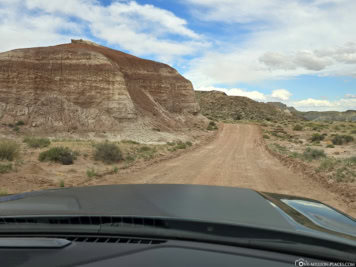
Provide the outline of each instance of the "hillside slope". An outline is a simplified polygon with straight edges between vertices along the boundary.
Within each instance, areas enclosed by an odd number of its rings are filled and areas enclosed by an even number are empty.
[[[82,40],[72,40],[72,43],[54,46],[13,50],[8,52],[0,53],[0,122],[4,124],[13,123],[20,120],[33,129],[56,131],[76,129],[91,131],[122,130],[128,125],[136,124],[138,128],[180,128],[198,113],[200,107],[196,101],[191,82],[183,77],[174,69],[165,64],[139,58],[131,55]]]
[[[259,102],[252,100],[246,97],[236,96],[227,96],[224,92],[214,91],[195,91],[196,97],[201,109],[201,113],[209,118],[221,120],[239,120],[243,119],[248,120],[270,120],[293,119],[298,119],[290,111],[283,111],[273,105]]]

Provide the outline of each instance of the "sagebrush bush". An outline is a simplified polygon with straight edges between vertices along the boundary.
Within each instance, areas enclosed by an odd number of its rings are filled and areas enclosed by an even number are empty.
[[[210,121],[208,126],[207,129],[207,130],[212,131],[213,130],[217,130],[218,128],[215,122],[214,121]]]
[[[314,133],[311,138],[312,143],[313,142],[316,142],[324,140],[324,135],[322,135],[318,133]]]
[[[3,164],[0,164],[0,174],[6,173],[10,172],[13,168],[13,167],[11,163],[7,163]]]
[[[303,153],[303,157],[307,160],[314,160],[322,158],[325,158],[326,156],[325,152],[323,150],[313,149],[309,147],[310,148],[306,148],[306,149]]]
[[[95,145],[94,158],[96,160],[101,161],[108,164],[120,162],[123,158],[123,157],[122,153],[120,149],[116,144],[105,142],[106,143],[102,143]]]
[[[354,138],[352,136],[348,135],[337,135],[333,137],[332,141],[334,145],[341,145],[345,143],[353,142],[354,140]]]
[[[51,142],[48,138],[29,137],[25,137],[23,141],[25,143],[30,147],[35,148],[42,148],[50,146]]]
[[[12,161],[18,157],[19,155],[20,146],[15,142],[13,141],[7,140],[3,140],[5,141],[0,141],[0,160],[5,160]]]
[[[294,126],[293,129],[295,131],[302,131],[303,130],[303,126],[302,126],[298,124]]]
[[[49,150],[42,152],[39,155],[39,159],[41,162],[45,161],[49,161],[63,164],[64,165],[70,165],[74,163],[74,161],[77,157],[77,153],[66,147],[53,147],[55,148],[50,148]]]
[[[21,126],[25,125],[24,121],[20,120],[16,122],[15,125],[17,126]]]

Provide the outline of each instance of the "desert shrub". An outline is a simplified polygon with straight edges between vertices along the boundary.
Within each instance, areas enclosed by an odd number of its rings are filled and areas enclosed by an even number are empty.
[[[302,131],[303,130],[303,126],[302,126],[299,124],[298,124],[294,126],[293,129],[295,131]]]
[[[59,187],[63,188],[65,185],[64,181],[62,178],[59,182]]]
[[[5,160],[12,161],[18,157],[20,148],[18,144],[16,142],[8,140],[0,141],[0,160]]]
[[[329,144],[325,147],[330,148],[334,148],[336,147],[332,144]]]
[[[332,138],[332,143],[335,145],[342,145],[343,143],[343,138],[341,136],[337,135]]]
[[[153,132],[154,131],[160,132],[161,130],[158,128],[152,128]]]
[[[327,157],[323,150],[313,149],[309,147],[308,149],[307,147],[303,153],[303,158],[307,160],[314,160]]]
[[[354,138],[352,136],[348,135],[342,135],[342,137],[346,144],[347,143],[355,141],[354,140]]]
[[[55,148],[51,148],[48,150],[44,151],[39,154],[39,159],[41,162],[48,161],[64,164],[62,165],[69,165],[73,164],[77,156],[77,153],[66,147],[53,147]]]
[[[314,133],[311,138],[312,143],[313,142],[316,142],[324,140],[324,135],[322,135],[318,133]]]
[[[128,154],[127,156],[126,154],[125,160],[127,161],[131,161],[131,162],[136,160],[136,155],[134,154]]]
[[[207,129],[207,130],[212,131],[213,130],[217,130],[218,128],[215,122],[214,121],[210,121],[208,126]]]
[[[3,164],[0,164],[0,174],[6,173],[10,172],[13,168],[13,167],[11,163],[7,163]]]
[[[16,122],[15,125],[17,126],[21,126],[25,125],[24,121],[20,120]]]
[[[35,148],[41,148],[48,147],[51,143],[51,141],[47,138],[28,137],[27,137],[25,137],[23,141],[25,143],[30,147]]]
[[[353,130],[349,133],[353,134],[356,134],[356,130]]]
[[[190,147],[191,146],[193,145],[192,142],[188,141],[184,143],[186,144],[186,145]]]
[[[146,152],[151,150],[151,148],[147,146],[144,146],[139,148],[139,152]]]
[[[334,130],[339,131],[340,129],[340,127],[339,126],[335,126],[334,129]]]
[[[329,171],[333,170],[335,166],[339,163],[338,160],[336,160],[332,158],[326,158],[322,160],[318,169],[316,170],[321,171]]]
[[[334,145],[341,145],[345,143],[348,143],[354,141],[354,138],[352,136],[348,135],[337,135],[333,137],[332,141]]]
[[[121,151],[117,145],[112,143],[104,142],[106,143],[102,143],[95,145],[94,158],[96,160],[101,161],[108,164],[118,162],[123,159],[123,156]]]
[[[176,146],[177,149],[186,149],[187,145],[184,143],[178,143]]]
[[[13,127],[13,131],[18,132],[19,132],[20,129],[19,126],[18,127],[17,125]]]
[[[98,175],[97,171],[93,168],[89,169],[86,171],[87,176],[90,178],[98,176]]]
[[[119,168],[115,166],[114,168],[113,166],[112,172],[116,174],[117,172],[118,174]]]
[[[268,139],[270,139],[269,135],[265,134],[264,133],[263,138]]]

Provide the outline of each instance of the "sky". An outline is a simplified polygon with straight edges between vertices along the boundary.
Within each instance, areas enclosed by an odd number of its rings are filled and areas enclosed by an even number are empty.
[[[356,17],[354,13],[356,6],[356,0],[148,0],[0,0],[0,52],[21,48],[53,45],[70,42],[70,39],[85,39],[144,58],[162,62],[171,65],[192,82],[195,90],[219,90],[231,95],[245,96],[261,102],[278,101],[303,111],[315,110],[320,111],[330,110],[343,111],[356,108]]]

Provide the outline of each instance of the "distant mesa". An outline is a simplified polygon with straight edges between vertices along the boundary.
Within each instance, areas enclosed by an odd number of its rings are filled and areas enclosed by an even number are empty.
[[[143,59],[81,39],[77,40],[73,39],[70,44],[65,44],[47,47],[20,49],[0,53],[0,123],[11,123],[20,120],[35,128],[57,131],[72,129],[79,129],[91,131],[121,130],[126,127],[134,125],[133,130],[153,127],[172,129],[184,127],[186,123],[199,113],[199,106],[195,98],[192,83],[179,74],[176,70],[165,64]]]

